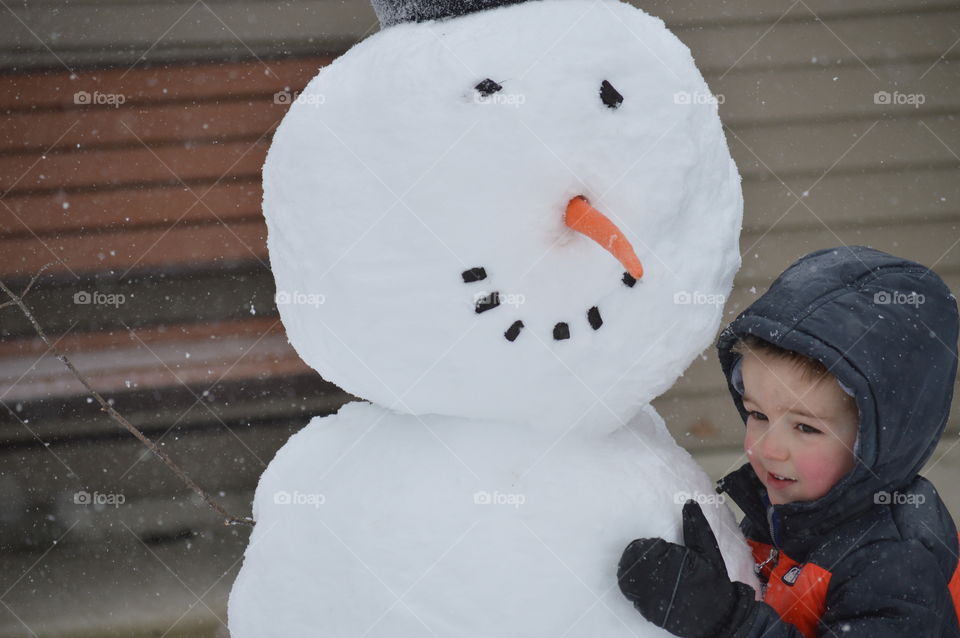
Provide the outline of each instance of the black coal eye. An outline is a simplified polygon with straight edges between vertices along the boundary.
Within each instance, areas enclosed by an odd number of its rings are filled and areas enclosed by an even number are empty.
[[[461,273],[464,283],[474,283],[486,279],[487,275],[484,267],[473,267]]]
[[[503,87],[499,84],[491,79],[487,78],[477,84],[474,88],[481,93],[484,97],[487,97],[502,90]]]
[[[612,109],[616,109],[623,103],[624,98],[613,86],[609,81],[605,80],[601,83],[600,93],[601,99],[606,106]]]

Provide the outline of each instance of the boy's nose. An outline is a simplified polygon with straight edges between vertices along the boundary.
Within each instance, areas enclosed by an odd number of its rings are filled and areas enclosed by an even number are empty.
[[[786,460],[790,456],[784,440],[784,435],[780,432],[780,428],[771,425],[758,442],[757,446],[762,457],[769,460],[782,461]]]

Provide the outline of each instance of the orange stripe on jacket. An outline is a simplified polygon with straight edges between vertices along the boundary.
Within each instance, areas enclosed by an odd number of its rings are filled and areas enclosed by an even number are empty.
[[[960,620],[960,562],[957,567],[948,586],[951,595],[953,600],[958,620]],[[960,542],[960,534],[958,534],[958,542]]]
[[[762,600],[775,609],[782,619],[796,626],[806,638],[814,638],[818,637],[817,626],[819,621],[826,609],[826,595],[831,577],[830,572],[815,564],[799,564],[781,551],[774,567],[771,563],[766,564],[761,572],[761,577],[768,583]],[[960,620],[960,564],[959,562],[948,585],[958,620]],[[752,549],[754,559],[757,564],[763,563],[770,555],[771,545],[747,539]]]
[[[829,571],[813,563],[799,564],[781,551],[776,562],[765,565],[760,576],[767,584],[762,600],[771,606],[783,620],[795,626],[807,638],[816,638],[818,634],[818,624],[826,609],[826,595],[831,576]],[[755,562],[760,565],[769,557],[772,546],[749,539]]]

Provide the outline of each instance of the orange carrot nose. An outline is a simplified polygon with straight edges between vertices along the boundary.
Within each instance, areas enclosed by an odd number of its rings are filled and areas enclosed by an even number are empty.
[[[639,281],[643,275],[643,266],[630,243],[619,228],[606,216],[591,206],[583,196],[577,196],[569,202],[565,216],[565,222],[568,227],[592,239],[609,252],[623,265],[629,274]]]

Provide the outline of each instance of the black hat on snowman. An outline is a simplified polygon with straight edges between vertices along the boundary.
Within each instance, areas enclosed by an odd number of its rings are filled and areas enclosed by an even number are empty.
[[[419,22],[449,17],[454,17],[507,5],[518,4],[526,0],[371,0],[374,9],[381,24],[381,29],[403,22]]]

